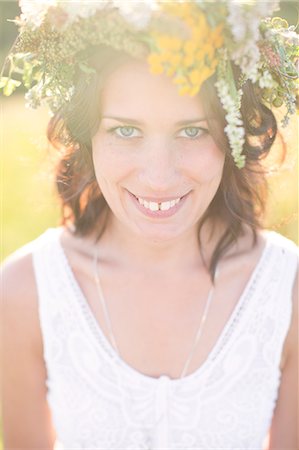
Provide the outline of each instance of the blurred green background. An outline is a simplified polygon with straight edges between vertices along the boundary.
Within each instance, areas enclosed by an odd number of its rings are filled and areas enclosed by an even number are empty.
[[[20,246],[36,237],[48,227],[57,225],[59,221],[59,206],[54,187],[51,168],[53,164],[53,152],[48,150],[45,133],[49,116],[46,109],[40,109],[36,111],[29,110],[24,107],[24,99],[21,92],[8,98],[1,97],[0,122],[1,182],[1,260]],[[285,162],[278,172],[273,171],[269,179],[270,186],[267,217],[265,226],[279,232],[298,243],[298,118],[294,117],[288,129],[281,129],[284,140],[287,145],[287,156]],[[16,28],[14,24],[6,21],[7,18],[13,18],[19,14],[19,9],[16,1],[0,1],[0,62],[1,66],[6,55],[16,36]],[[290,24],[296,24],[298,16],[298,7],[296,2],[282,2],[280,15],[288,20]],[[281,154],[281,141],[278,137],[269,164],[277,162]]]

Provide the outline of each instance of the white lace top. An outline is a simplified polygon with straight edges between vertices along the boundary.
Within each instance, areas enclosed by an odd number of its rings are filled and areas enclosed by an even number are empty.
[[[173,379],[163,375],[158,378],[151,377],[139,372],[120,358],[100,328],[74,276],[60,242],[61,228],[51,228],[33,242],[33,260],[38,289],[40,321],[44,346],[44,355],[47,371],[47,398],[51,409],[59,447],[66,449],[135,450],[139,449],[260,450],[269,429],[278,394],[281,375],[279,367],[283,344],[290,324],[292,309],[291,293],[298,262],[297,246],[279,234],[272,232],[268,234],[266,247],[244,291],[211,352],[199,369],[181,379]]]

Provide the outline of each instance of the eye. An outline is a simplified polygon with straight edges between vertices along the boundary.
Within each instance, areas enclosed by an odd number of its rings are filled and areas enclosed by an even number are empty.
[[[138,131],[138,129],[134,127],[128,126],[118,126],[120,127],[115,127],[108,130],[108,132],[121,138],[126,138],[137,137],[139,136],[133,135],[134,130],[137,131]]]
[[[207,133],[208,133],[208,129],[200,127],[190,126],[191,127],[187,127],[182,130],[181,131],[185,132],[187,136],[182,136],[189,138],[194,139],[198,138]]]

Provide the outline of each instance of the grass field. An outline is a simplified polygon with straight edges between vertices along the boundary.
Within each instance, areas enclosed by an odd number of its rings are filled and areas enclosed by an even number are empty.
[[[1,114],[1,129],[2,133],[1,152],[2,169],[1,176],[1,211],[2,215],[1,224],[1,253],[2,258],[29,240],[35,237],[46,228],[57,223],[58,211],[50,177],[47,166],[47,152],[45,148],[45,130],[48,117],[46,111],[34,111],[25,109],[22,99],[15,97],[11,99],[4,99]]]

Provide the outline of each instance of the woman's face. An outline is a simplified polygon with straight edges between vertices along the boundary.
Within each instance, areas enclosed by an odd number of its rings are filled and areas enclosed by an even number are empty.
[[[154,75],[149,72],[146,63],[130,62],[115,70],[105,84],[101,99],[101,120],[99,128],[92,140],[93,157],[96,176],[101,191],[113,213],[113,220],[118,220],[121,224],[140,236],[156,239],[171,239],[197,228],[198,222],[214,197],[221,180],[224,162],[224,155],[210,136],[206,119],[200,100],[196,97],[180,96],[176,85],[165,75]]]

